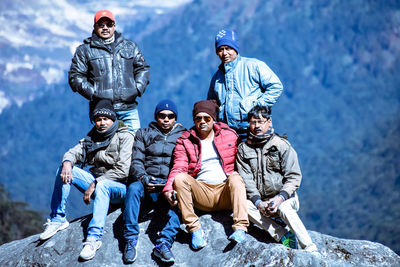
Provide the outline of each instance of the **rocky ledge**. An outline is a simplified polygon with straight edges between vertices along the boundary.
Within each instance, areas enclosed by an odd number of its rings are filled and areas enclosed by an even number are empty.
[[[201,215],[200,220],[206,235],[207,246],[198,252],[190,249],[190,235],[182,230],[172,248],[172,250],[176,258],[175,266],[333,266],[400,266],[400,257],[389,248],[381,244],[368,241],[341,239],[311,231],[310,232],[311,237],[319,248],[320,255],[314,255],[307,252],[287,248],[275,242],[262,230],[254,226],[249,227],[249,231],[245,242],[233,246],[226,238],[232,233],[231,227],[232,219],[229,212],[217,212],[219,213],[205,214]],[[119,208],[108,215],[103,238],[103,245],[97,252],[95,258],[86,262],[80,261],[78,257],[81,249],[85,234],[91,215],[85,216],[72,221],[70,226],[43,243],[38,240],[39,234],[24,239],[11,242],[0,246],[0,266],[123,266],[122,253],[124,246],[122,234],[123,224],[121,212]],[[158,228],[156,217],[150,216],[143,217],[140,226],[140,237],[138,247],[138,256],[133,266],[161,266],[165,265],[152,255],[152,251]]]

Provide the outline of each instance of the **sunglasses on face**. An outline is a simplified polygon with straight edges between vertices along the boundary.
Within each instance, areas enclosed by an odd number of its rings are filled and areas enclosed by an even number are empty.
[[[170,120],[175,118],[175,114],[171,113],[172,114],[158,113],[157,116],[159,119],[165,119],[167,116],[169,120],[170,118]]]
[[[115,25],[114,22],[110,22],[106,23],[99,23],[101,24],[97,23],[95,24],[100,28],[104,28],[106,26],[109,28],[111,28]]]
[[[196,116],[194,119],[195,122],[198,123],[202,121],[203,120],[207,123],[209,123],[210,122],[212,118],[209,116]]]

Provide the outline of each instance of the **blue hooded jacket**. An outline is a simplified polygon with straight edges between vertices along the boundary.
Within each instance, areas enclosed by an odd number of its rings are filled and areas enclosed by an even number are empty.
[[[207,99],[215,99],[220,107],[219,120],[226,123],[232,128],[236,130],[245,130],[248,128],[247,115],[251,108],[258,104],[266,106],[273,106],[282,93],[283,87],[282,83],[273,71],[263,62],[257,59],[242,57],[239,54],[236,59],[233,61],[220,65],[218,70],[214,75],[211,81]]]

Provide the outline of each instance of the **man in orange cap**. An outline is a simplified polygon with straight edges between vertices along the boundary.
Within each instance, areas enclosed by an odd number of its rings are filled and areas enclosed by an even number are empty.
[[[69,74],[69,83],[73,91],[79,93],[90,101],[90,111],[89,113],[92,120],[93,103],[100,99],[108,99],[112,101],[113,106],[116,111],[118,119],[123,121],[128,127],[130,131],[135,132],[140,128],[140,123],[136,98],[141,96],[144,92],[149,81],[149,67],[136,43],[124,38],[121,33],[115,31],[115,18],[112,12],[107,10],[100,10],[95,14],[94,21],[94,27],[92,36],[84,40],[82,45],[77,48],[73,58]]]

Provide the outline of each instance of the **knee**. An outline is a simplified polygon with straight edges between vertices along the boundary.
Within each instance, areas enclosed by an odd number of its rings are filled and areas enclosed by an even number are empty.
[[[128,188],[127,193],[127,198],[132,197],[137,195],[140,196],[144,191],[144,187],[142,183],[143,182],[137,181],[132,183],[131,183]]]
[[[143,182],[138,181],[134,181],[136,182],[131,183],[128,188],[128,192],[132,192],[132,193],[140,191],[145,188],[144,187],[142,183]]]
[[[278,209],[279,213],[284,216],[285,215],[292,211],[295,211],[290,204],[289,201],[286,201],[282,202]]]
[[[241,176],[237,173],[230,175],[227,180],[227,181],[229,185],[234,187],[237,186],[244,186],[244,182]]]
[[[106,186],[106,185],[104,180],[97,182],[96,185],[96,190],[102,190],[107,187]]]
[[[173,185],[175,189],[182,187],[183,185],[187,183],[188,179],[190,176],[188,174],[184,173],[180,173],[176,175],[174,181]]]
[[[95,189],[95,195],[97,196],[101,194],[102,195],[109,195],[109,185],[108,187],[107,182],[106,180],[102,180],[102,181],[97,182]]]

